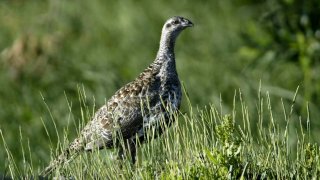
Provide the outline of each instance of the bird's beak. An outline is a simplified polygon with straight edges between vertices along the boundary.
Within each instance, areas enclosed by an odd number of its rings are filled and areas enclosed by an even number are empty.
[[[186,19],[183,23],[184,26],[187,27],[193,27],[194,25],[191,21]]]

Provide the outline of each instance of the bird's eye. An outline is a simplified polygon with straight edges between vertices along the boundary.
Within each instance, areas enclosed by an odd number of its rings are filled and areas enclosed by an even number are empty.
[[[179,20],[175,20],[174,22],[173,20],[173,24],[178,24],[179,22]]]

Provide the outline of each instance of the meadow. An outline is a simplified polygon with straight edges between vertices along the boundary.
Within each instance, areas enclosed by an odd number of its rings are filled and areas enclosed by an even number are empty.
[[[320,68],[319,64],[320,52],[320,25],[317,19],[320,3],[314,0],[306,2],[301,0],[281,1],[257,1],[243,0],[235,2],[230,0],[222,1],[163,1],[159,2],[145,1],[137,2],[129,0],[120,2],[94,0],[73,2],[64,0],[28,1],[0,1],[0,108],[0,175],[15,177],[27,177],[36,176],[38,172],[76,136],[81,126],[91,118],[93,113],[119,88],[136,77],[140,72],[152,62],[157,51],[162,25],[167,18],[178,14],[191,19],[195,26],[185,31],[177,41],[176,50],[177,70],[185,88],[181,113],[176,118],[176,124],[160,138],[143,145],[139,153],[138,163],[134,167],[125,161],[122,169],[112,157],[113,150],[83,154],[68,166],[60,169],[55,173],[78,178],[122,178],[205,179],[209,177],[222,178],[271,178],[286,179],[290,178],[307,179],[318,176],[320,171],[318,138],[320,130],[319,112],[320,98]]]

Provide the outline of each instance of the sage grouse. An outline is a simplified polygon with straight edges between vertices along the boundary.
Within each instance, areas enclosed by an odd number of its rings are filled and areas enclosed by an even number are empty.
[[[105,105],[100,108],[95,114],[93,118],[84,128],[80,133],[80,137],[74,140],[64,152],[54,160],[50,164],[40,175],[46,176],[59,166],[64,164],[70,160],[82,151],[90,151],[95,149],[110,148],[117,144],[113,141],[115,133],[119,131],[126,145],[125,146],[117,145],[119,149],[119,156],[123,157],[124,150],[130,150],[132,161],[135,162],[136,149],[135,142],[138,137],[141,143],[144,139],[146,128],[155,127],[160,134],[164,130],[159,122],[163,118],[165,123],[170,124],[172,112],[178,111],[180,104],[182,95],[181,90],[180,83],[176,69],[174,50],[175,41],[178,36],[185,28],[193,26],[192,22],[185,18],[176,16],[171,18],[166,21],[163,27],[160,42],[160,46],[156,58],[153,63],[148,66],[135,80],[127,84],[116,92]]]

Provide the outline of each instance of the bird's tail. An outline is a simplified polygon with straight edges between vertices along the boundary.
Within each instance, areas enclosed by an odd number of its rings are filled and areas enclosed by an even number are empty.
[[[63,166],[71,161],[80,153],[78,153],[82,148],[83,150],[83,145],[80,141],[80,139],[75,139],[69,146],[66,150],[65,150],[55,159],[50,162],[50,163],[40,174],[41,177],[46,177],[49,175],[56,169],[60,166]]]

